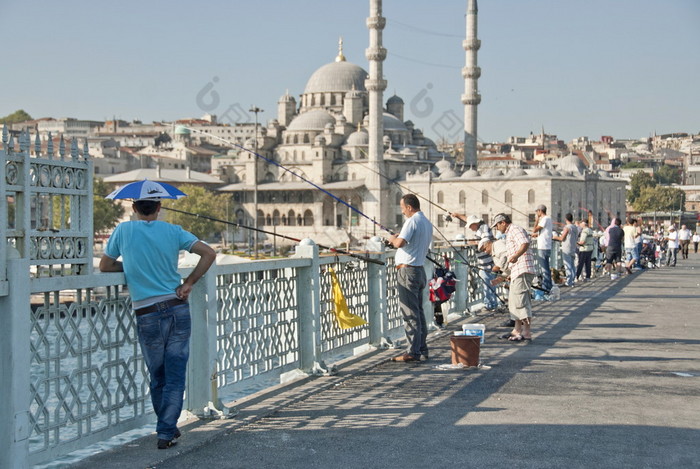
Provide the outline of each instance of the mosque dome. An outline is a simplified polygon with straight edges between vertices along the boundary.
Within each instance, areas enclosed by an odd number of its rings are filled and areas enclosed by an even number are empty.
[[[408,130],[404,124],[398,118],[391,114],[385,112],[383,115],[383,125],[385,130],[406,131]]]
[[[518,177],[525,176],[528,174],[521,168],[515,168],[510,170],[507,174],[510,177]]]
[[[462,179],[469,179],[473,178],[480,177],[480,173],[475,169],[471,168],[470,169],[464,172],[461,176]]]
[[[190,135],[190,133],[191,133],[189,129],[183,125],[179,125],[175,127],[174,134],[177,135]]]
[[[567,171],[572,172],[575,174],[582,174],[586,169],[584,164],[576,154],[570,154],[566,156],[561,158],[557,161],[558,169],[561,171]]]
[[[498,177],[503,176],[503,172],[501,170],[497,169],[493,168],[495,169],[488,170],[485,174],[484,172],[484,177]]]
[[[532,168],[527,171],[528,175],[538,177],[551,176],[551,175],[550,171],[545,168]]]
[[[453,169],[449,168],[444,171],[440,173],[439,179],[443,180],[448,179],[456,178],[459,176],[458,175]]]
[[[354,132],[349,135],[346,141],[346,145],[353,146],[368,146],[369,142],[368,132],[364,130],[359,130]]]
[[[288,131],[302,131],[311,130],[322,131],[327,124],[334,124],[336,119],[326,111],[318,109],[305,112],[294,118],[288,127]]]
[[[327,64],[315,71],[308,80],[304,93],[335,92],[340,92],[354,90],[361,91],[365,91],[364,82],[368,75],[366,71],[359,66],[345,61],[340,61]]]
[[[404,102],[399,96],[395,95],[394,95],[388,99],[386,103],[387,105],[396,104],[404,104]]]
[[[451,165],[449,162],[444,159],[441,160],[435,163],[435,167],[439,175],[451,169]]]
[[[401,149],[400,154],[405,158],[412,158],[416,156],[417,156],[415,152],[409,148],[407,147],[405,147]]]
[[[611,178],[608,172],[603,170],[598,170],[597,172],[598,176],[602,179],[611,179]]]

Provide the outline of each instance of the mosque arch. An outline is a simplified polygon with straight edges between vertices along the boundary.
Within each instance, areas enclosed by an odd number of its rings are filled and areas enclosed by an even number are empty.
[[[295,214],[294,210],[289,210],[288,213],[287,217],[288,221],[288,226],[295,226],[296,222]]]
[[[312,211],[310,209],[306,209],[304,213],[303,222],[304,226],[313,226],[314,223],[314,219]]]
[[[482,189],[482,205],[488,205],[489,197],[488,191],[484,189],[483,191]]]
[[[275,209],[273,212],[272,217],[272,222],[273,226],[278,226],[280,223],[280,214],[279,210]]]
[[[437,194],[437,203],[440,204],[444,203],[444,193],[441,191],[440,190]]]
[[[466,196],[465,191],[460,191],[459,194],[459,202],[460,206],[464,206],[466,202]]]
[[[310,143],[310,138],[308,133],[304,133],[303,139],[303,143]]]
[[[294,134],[293,138],[293,142],[294,144],[298,144],[298,135],[296,134]]]
[[[504,201],[508,206],[512,205],[513,201],[513,195],[511,191],[510,190],[506,190],[504,196]]]
[[[286,215],[282,215],[281,218],[281,223],[283,226],[287,226],[288,221]]]
[[[257,213],[257,225],[259,226],[263,226],[265,223],[265,218],[264,214],[262,210],[258,210]]]
[[[535,193],[534,189],[530,189],[528,192],[528,204],[534,204],[535,202]]]
[[[272,225],[272,218],[270,214],[268,213],[265,218],[265,224],[269,226]]]
[[[303,219],[301,213],[297,214],[297,226],[303,226]]]

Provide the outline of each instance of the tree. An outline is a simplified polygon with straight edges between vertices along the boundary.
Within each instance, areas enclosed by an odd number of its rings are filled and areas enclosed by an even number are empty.
[[[655,173],[655,177],[659,184],[676,184],[680,183],[680,172],[676,168],[666,165],[662,165]]]
[[[226,228],[224,224],[203,218],[170,211],[166,208],[171,208],[190,213],[220,219],[225,219],[228,195],[221,194],[219,195],[199,186],[185,185],[178,188],[188,196],[178,200],[164,200],[162,204],[164,208],[166,220],[171,223],[179,225],[201,239],[206,239],[216,233],[223,231]]]
[[[682,209],[685,199],[685,192],[681,189],[665,186],[657,186],[655,187],[646,187],[642,188],[640,195],[635,202],[634,207],[636,211],[644,212],[657,211],[674,211]]]
[[[657,184],[656,180],[649,174],[643,171],[638,171],[631,177],[630,188],[627,192],[627,201],[633,206],[640,195],[643,188],[654,188]]]
[[[28,121],[29,120],[33,120],[31,116],[23,110],[18,110],[13,113],[1,118],[0,119],[0,124],[10,124]]]
[[[119,220],[124,214],[124,207],[119,203],[105,198],[113,189],[110,185],[106,184],[101,178],[95,178],[93,185],[93,234],[103,233],[112,229],[116,226]]]

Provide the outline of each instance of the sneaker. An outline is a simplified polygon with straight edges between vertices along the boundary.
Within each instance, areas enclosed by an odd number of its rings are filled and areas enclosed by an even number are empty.
[[[177,444],[177,442],[174,438],[170,440],[162,439],[159,438],[157,444],[157,448],[160,449],[167,449]]]

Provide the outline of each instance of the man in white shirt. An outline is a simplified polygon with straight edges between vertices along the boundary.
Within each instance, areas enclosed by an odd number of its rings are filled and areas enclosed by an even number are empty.
[[[547,209],[545,205],[539,205],[536,210],[537,220],[533,231],[532,236],[537,238],[537,257],[540,273],[542,277],[542,283],[541,287],[546,291],[552,290],[552,282],[550,266],[550,259],[552,246],[553,228],[551,217],[547,216]],[[539,289],[535,295],[535,299],[545,299],[543,294]]]
[[[679,245],[682,255],[682,259],[688,259],[689,244],[691,239],[692,233],[686,226],[687,225],[682,225],[681,229],[678,231]]]
[[[666,265],[676,266],[678,246],[679,246],[679,237],[678,233],[675,228],[675,225],[671,225],[669,228],[669,232],[666,237],[667,243],[667,260]]]

